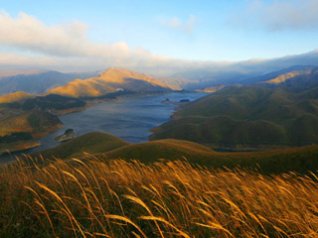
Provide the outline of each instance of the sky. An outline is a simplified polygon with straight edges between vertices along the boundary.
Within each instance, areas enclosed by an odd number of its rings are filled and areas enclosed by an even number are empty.
[[[209,0],[152,0],[118,0],[114,1],[104,0],[69,0],[65,1],[57,0],[0,0],[0,65],[11,67],[19,66],[79,70],[96,70],[110,66],[135,67],[155,67],[159,65],[182,67],[191,64],[208,63],[222,64],[247,60],[269,59],[279,57],[304,53],[318,49],[318,0],[229,0],[225,1]]]

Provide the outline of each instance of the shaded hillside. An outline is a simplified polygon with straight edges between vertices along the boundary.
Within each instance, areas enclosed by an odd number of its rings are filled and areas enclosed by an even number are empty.
[[[197,143],[182,140],[168,139],[136,144],[129,144],[116,137],[103,133],[95,133],[97,132],[84,135],[51,149],[46,150],[33,155],[37,158],[41,154],[49,164],[54,158],[67,159],[75,157],[88,160],[95,158],[105,161],[116,159],[123,159],[127,160],[136,159],[145,163],[153,163],[163,159],[166,160],[187,160],[192,164],[204,166],[211,168],[241,168],[255,170],[267,174],[273,174],[294,171],[302,173],[318,170],[318,146],[310,146],[280,149],[276,149],[253,152],[218,152]]]
[[[57,94],[74,97],[97,97],[112,93],[119,91],[138,92],[138,93],[151,92],[164,92],[172,90],[169,86],[156,79],[143,74],[138,73],[130,71],[123,69],[111,68],[96,77],[89,78],[84,80],[74,80],[63,86],[52,88],[49,93]]]
[[[150,139],[159,139],[168,138],[185,139],[201,143],[208,144],[220,147],[251,147],[285,145],[297,146],[315,143],[318,143],[318,83],[316,70],[312,70],[309,74],[296,76],[276,86],[268,85],[262,85],[235,87],[227,87],[213,94],[198,100],[185,106],[175,113],[172,120],[162,125],[154,130],[154,134]]]
[[[123,146],[128,145],[128,143],[114,136],[105,133],[97,132],[92,132],[76,138],[70,141],[63,143],[58,146],[54,148],[46,150],[33,155],[36,156],[41,155],[46,158],[50,158],[54,157],[59,158],[68,158],[83,155],[84,152],[93,154],[100,153],[104,153],[109,151]]]
[[[86,105],[85,101],[78,99],[63,96],[59,95],[49,94],[50,95],[42,96],[38,96],[34,98],[25,100],[21,105],[21,108],[24,110],[38,109],[45,110],[61,110],[72,109],[81,108],[85,106]]]
[[[17,114],[7,115],[3,118],[1,118],[0,129],[0,136],[5,136],[9,135],[13,133],[24,132],[30,133],[36,136],[37,135],[46,132],[51,129],[56,128],[56,126],[61,125],[61,123],[57,116],[47,112],[39,110],[32,110],[30,111]]]
[[[103,155],[109,158],[114,158],[137,159],[144,162],[152,162],[161,159],[175,160],[176,159],[188,158],[192,161],[198,160],[198,162],[204,159],[208,159],[213,155],[213,151],[207,147],[192,142],[179,140],[167,139],[165,140],[160,140],[156,141],[137,144],[128,145],[108,152]]]
[[[37,140],[50,132],[55,130],[61,126],[62,124],[58,117],[48,112],[40,110],[32,110],[27,112],[23,112],[15,113],[17,112],[6,113],[0,116],[0,154],[7,152],[12,152],[17,151],[24,150],[38,146],[39,144]]]

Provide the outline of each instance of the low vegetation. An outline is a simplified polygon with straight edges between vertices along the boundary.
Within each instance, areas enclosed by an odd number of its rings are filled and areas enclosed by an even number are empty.
[[[100,159],[105,161],[118,158],[127,160],[136,159],[147,164],[155,162],[163,158],[169,160],[177,160],[185,158],[192,164],[196,164],[214,169],[227,167],[232,169],[238,167],[251,170],[256,170],[264,174],[277,174],[292,171],[304,174],[308,171],[314,171],[318,170],[318,145],[299,147],[247,152],[219,152],[207,147],[193,142],[181,140],[169,139],[160,140],[136,144],[130,144],[118,138],[108,134],[99,132],[93,132],[64,143],[54,148],[43,151],[38,154],[34,154],[33,157],[38,158],[42,156],[49,160],[56,158],[63,159],[69,159],[75,157],[85,157],[87,153],[93,154]]]
[[[298,176],[292,172],[269,177],[254,172],[241,170],[213,170],[198,166],[193,166],[185,161],[162,161],[147,165],[134,161],[113,160],[102,161],[91,156],[84,160],[74,159],[66,161],[58,160],[43,167],[21,161],[0,167],[0,237],[318,237],[318,208],[317,204],[318,194],[316,178],[314,174],[310,176]]]
[[[6,108],[4,115],[0,115],[0,155],[6,151],[11,152],[25,150],[36,147],[40,144],[37,140],[50,132],[55,130],[63,124],[61,122],[57,116],[45,111],[39,110],[33,110],[26,112],[22,111],[8,111]]]
[[[88,153],[92,154],[103,153],[119,148],[123,146],[128,145],[128,143],[114,136],[105,133],[99,132],[91,132],[71,140],[71,141],[63,143],[56,147],[42,151],[34,155],[34,157],[38,157],[40,155],[48,159],[51,158],[58,158],[63,159],[80,156],[84,153]]]
[[[227,87],[216,92],[211,95],[204,97],[183,107],[174,114],[173,119],[154,130],[154,134],[150,139],[161,139],[168,138],[183,139],[224,148],[254,148],[279,146],[300,146],[318,143],[318,96],[317,72],[306,79],[307,86],[297,84],[296,81],[290,81],[276,86],[265,84],[249,86]]]

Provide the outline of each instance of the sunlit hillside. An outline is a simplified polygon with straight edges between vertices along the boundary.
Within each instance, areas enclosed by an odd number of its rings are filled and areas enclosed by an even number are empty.
[[[19,101],[27,99],[32,97],[32,95],[21,91],[18,91],[16,92],[3,95],[0,95],[0,104],[6,103],[10,103]]]
[[[115,68],[111,68],[98,76],[82,80],[80,79],[74,80],[63,86],[56,87],[49,90],[49,93],[62,95],[74,97],[96,97],[105,95],[108,93],[115,92],[119,90],[125,90],[135,92],[143,92],[168,91],[170,90],[170,86],[156,79],[146,75],[123,69]]]
[[[290,79],[294,78],[300,75],[303,75],[307,73],[305,70],[305,72],[293,71],[295,72],[291,72],[284,74],[280,75],[274,78],[267,81],[265,82],[272,84],[278,84],[283,83],[289,80]]]

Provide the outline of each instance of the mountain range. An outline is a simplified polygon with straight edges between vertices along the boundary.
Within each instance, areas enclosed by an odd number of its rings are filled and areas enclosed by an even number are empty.
[[[19,91],[23,91],[27,93],[36,94],[45,93],[49,88],[64,84],[76,78],[84,78],[88,77],[92,75],[92,73],[63,73],[55,71],[45,71],[41,72],[26,73],[24,74],[22,73],[15,75],[0,77],[0,94],[5,94],[14,92]]]

